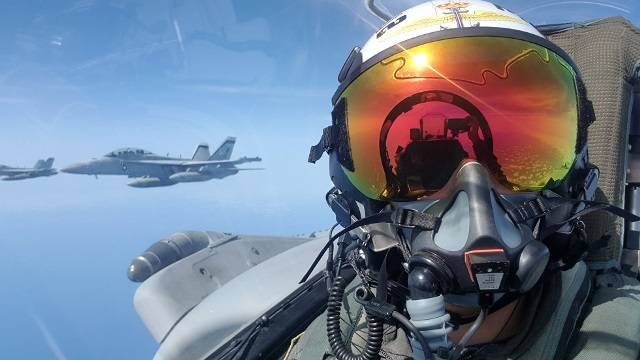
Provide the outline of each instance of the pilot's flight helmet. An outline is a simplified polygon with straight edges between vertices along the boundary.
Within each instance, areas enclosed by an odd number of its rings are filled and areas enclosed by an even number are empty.
[[[326,196],[342,227],[366,224],[368,238],[362,240],[377,252],[396,246],[404,250],[408,268],[430,264],[449,292],[461,294],[486,291],[527,291],[536,283],[549,263],[560,258],[570,266],[578,260],[564,256],[574,238],[584,239],[583,225],[574,202],[592,200],[599,171],[588,162],[586,146],[587,127],[594,119],[593,109],[575,63],[562,49],[547,39],[531,24],[498,5],[478,0],[435,0],[410,8],[393,18],[370,38],[362,48],[354,48],[339,73],[340,84],[333,97],[332,125],[324,129],[320,143],[311,149],[309,160],[314,163],[326,150],[330,156],[330,175],[335,187]],[[504,267],[498,282],[484,287],[474,272],[474,261]],[[403,215],[380,223],[381,212],[403,213],[407,212],[431,219],[427,230]]]
[[[500,6],[483,1],[440,1],[428,2],[409,9],[392,19],[360,48],[353,48],[339,75],[340,84],[333,98],[332,127],[325,130],[322,147],[330,153],[332,179],[337,188],[362,203],[370,204],[438,198],[451,177],[464,162],[474,161],[483,165],[502,192],[535,192],[561,186],[569,176],[584,148],[587,126],[593,119],[593,111],[575,64],[563,50],[548,40],[529,23]],[[310,158],[319,157],[321,149],[316,147]]]

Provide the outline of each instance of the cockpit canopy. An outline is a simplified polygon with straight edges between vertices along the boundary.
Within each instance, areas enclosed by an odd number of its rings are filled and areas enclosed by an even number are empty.
[[[105,157],[130,157],[148,155],[152,155],[152,153],[148,151],[142,149],[132,148],[120,148],[122,149],[118,149],[106,154]]]

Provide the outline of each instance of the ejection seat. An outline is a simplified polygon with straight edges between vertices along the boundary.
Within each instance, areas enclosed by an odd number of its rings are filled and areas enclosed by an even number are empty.
[[[583,23],[554,25],[537,27],[552,41],[565,50],[574,60],[580,69],[590,99],[593,103],[596,119],[588,130],[589,160],[600,169],[599,186],[596,193],[596,200],[607,202],[626,209],[636,214],[640,214],[640,36],[640,30],[620,16]],[[605,235],[611,236],[605,246],[591,250],[586,260],[592,270],[601,270],[619,267],[635,278],[639,275],[640,225],[625,224],[622,219],[605,212],[598,212],[585,218],[585,223],[589,242],[593,244]]]
[[[538,28],[571,56],[580,68],[589,97],[593,104],[596,119],[588,131],[589,160],[600,169],[599,185],[595,200],[607,202],[630,211],[636,215],[640,214],[640,30],[623,18],[615,17],[585,23],[545,26]],[[576,359],[636,359],[640,351],[640,277],[640,224],[633,224],[604,212],[595,212],[584,218],[590,250],[586,260],[594,280],[595,288],[574,340],[578,344],[567,358]],[[620,276],[623,271],[628,277]],[[599,241],[608,238],[606,242]]]

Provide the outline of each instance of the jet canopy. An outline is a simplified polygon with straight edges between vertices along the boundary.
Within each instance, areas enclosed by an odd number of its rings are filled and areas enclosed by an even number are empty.
[[[133,148],[122,148],[113,151],[106,154],[105,157],[127,157],[134,156],[147,155],[151,155],[152,153],[148,151],[143,149]]]

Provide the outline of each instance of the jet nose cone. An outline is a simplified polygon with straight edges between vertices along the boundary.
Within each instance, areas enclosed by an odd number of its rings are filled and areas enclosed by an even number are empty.
[[[148,260],[141,256],[140,256],[133,259],[128,269],[127,274],[129,279],[134,282],[143,282],[153,274],[153,270]]]
[[[73,174],[86,174],[87,172],[87,165],[84,163],[75,163],[60,169],[61,172]]]

